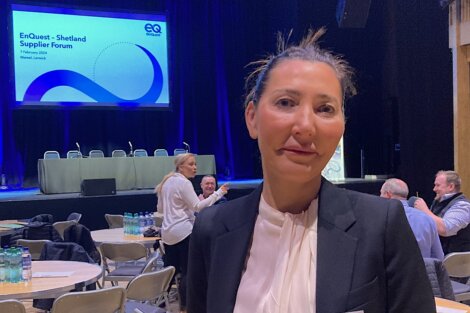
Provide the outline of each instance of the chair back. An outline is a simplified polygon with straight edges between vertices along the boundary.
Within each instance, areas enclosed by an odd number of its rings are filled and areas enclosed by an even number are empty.
[[[25,307],[24,306],[20,301],[16,300],[3,300],[5,301],[0,301],[0,312],[17,313],[26,313]]]
[[[178,148],[174,149],[174,154],[175,156],[181,154],[187,153],[187,150],[185,149]]]
[[[117,243],[105,243],[100,244],[100,249],[102,253],[103,259],[107,259],[118,262],[135,261],[147,257],[147,251],[144,245],[135,242]]]
[[[127,157],[126,151],[118,149],[120,150],[114,150],[113,149],[112,154],[111,156],[114,157]]]
[[[147,151],[144,149],[137,149],[135,150],[134,151],[134,157],[147,157],[148,155]]]
[[[154,156],[168,156],[168,151],[165,149],[156,149],[154,152]]]
[[[89,157],[92,158],[103,158],[104,156],[104,154],[102,150],[91,150],[89,153]]]
[[[71,221],[62,221],[53,223],[54,230],[55,228],[57,232],[58,232],[62,239],[64,238],[64,233],[65,229],[72,225],[78,224],[77,223],[77,222],[73,220],[69,220]]]
[[[129,242],[127,243],[103,243],[99,246],[102,257],[102,286],[105,286],[105,281],[110,281],[113,285],[118,281],[130,281],[137,275],[142,273],[144,265],[138,265],[136,261],[147,258],[147,250],[142,244],[134,242]],[[118,266],[118,264],[114,270],[109,266],[109,261],[113,261],[116,265],[118,262],[127,262]]]
[[[113,228],[122,228],[123,226],[123,215],[109,214],[105,214],[105,218],[107,222],[110,229]]]
[[[456,252],[452,253],[446,255],[443,261],[443,264],[447,271],[450,277],[454,277],[458,278],[465,277],[470,277],[470,252]]]
[[[169,288],[169,286],[175,272],[175,269],[172,265],[163,269],[156,271],[141,274],[135,277],[127,286],[127,299],[138,301],[150,301],[158,299],[165,294]]]
[[[69,214],[67,218],[67,221],[74,221],[78,223],[80,220],[82,216],[82,214],[81,213],[73,212]]]
[[[77,150],[71,150],[67,152],[67,159],[81,158],[82,156],[81,152]]]
[[[117,312],[122,313],[124,312],[124,304],[126,295],[124,287],[112,287],[103,289],[89,291],[68,293],[61,296],[55,300],[52,308],[51,313],[81,313],[88,312],[111,313]]]
[[[22,239],[18,239],[17,241],[17,245],[20,246],[27,247],[29,250],[31,254],[32,259],[35,260],[39,260],[42,250],[44,246],[47,242],[52,242],[49,240],[34,240]]]
[[[60,155],[58,151],[46,151],[44,154],[43,159],[60,159]]]

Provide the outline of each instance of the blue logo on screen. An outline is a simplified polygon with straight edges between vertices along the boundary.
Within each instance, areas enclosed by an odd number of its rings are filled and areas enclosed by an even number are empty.
[[[154,24],[149,23],[145,24],[144,28],[147,33],[148,36],[160,36],[161,32],[161,26],[158,24]]]
[[[121,103],[127,103],[131,102],[142,103],[155,103],[160,96],[163,86],[163,75],[161,67],[156,58],[148,50],[141,46],[135,45],[145,53],[150,60],[152,64],[154,75],[152,83],[146,94],[139,98],[130,100],[120,98],[82,74],[68,70],[54,70],[43,74],[36,78],[28,87],[24,96],[24,101],[41,101],[41,99],[50,89],[60,86],[68,86],[80,91],[98,102]]]

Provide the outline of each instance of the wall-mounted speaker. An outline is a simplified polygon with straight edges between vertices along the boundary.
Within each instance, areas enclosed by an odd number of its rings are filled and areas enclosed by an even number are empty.
[[[336,13],[336,17],[338,24],[340,28],[361,28],[365,27],[368,18],[371,0],[338,0]]]

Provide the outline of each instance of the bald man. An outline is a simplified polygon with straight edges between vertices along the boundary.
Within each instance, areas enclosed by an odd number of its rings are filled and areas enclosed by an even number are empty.
[[[432,218],[417,209],[409,206],[407,199],[409,191],[407,184],[399,179],[393,178],[387,180],[383,185],[380,192],[382,197],[390,199],[395,199],[400,200],[404,208],[406,216],[420,248],[423,258],[435,258],[441,260],[445,257],[443,251],[439,238],[436,225]]]

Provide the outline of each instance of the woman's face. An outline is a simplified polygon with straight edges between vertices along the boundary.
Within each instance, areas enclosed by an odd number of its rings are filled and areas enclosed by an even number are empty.
[[[192,178],[196,175],[197,169],[195,157],[191,156],[183,163],[183,164],[178,167],[178,172],[185,176],[187,178]]]
[[[344,117],[342,109],[342,95],[340,83],[333,69],[325,63],[294,59],[282,61],[272,69],[266,82],[264,91],[256,108],[251,101],[245,111],[246,122],[251,138],[257,139],[262,158],[263,170],[265,178],[272,177],[292,180],[300,182],[307,182],[319,176],[333,154],[344,131]]]

